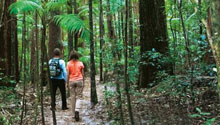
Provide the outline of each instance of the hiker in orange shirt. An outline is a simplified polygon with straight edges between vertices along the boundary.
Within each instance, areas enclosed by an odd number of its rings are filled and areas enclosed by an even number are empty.
[[[78,60],[79,58],[79,57],[78,53],[74,50],[70,53],[69,62],[67,64],[67,86],[70,91],[71,102],[73,117],[75,117],[75,120],[78,121],[79,121],[79,112],[75,110],[77,98],[77,96],[81,95],[83,91],[84,85],[84,66],[82,62]]]

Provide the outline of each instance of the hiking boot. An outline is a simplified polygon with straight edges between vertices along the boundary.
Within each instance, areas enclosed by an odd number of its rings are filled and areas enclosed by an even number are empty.
[[[78,121],[79,121],[79,112],[77,111],[75,111],[75,120]]]

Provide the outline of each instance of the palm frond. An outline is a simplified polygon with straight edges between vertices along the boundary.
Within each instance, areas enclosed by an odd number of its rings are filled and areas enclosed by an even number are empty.
[[[46,4],[46,8],[50,11],[52,10],[56,10],[61,8],[67,6],[67,0],[49,0],[51,1]]]
[[[40,4],[37,0],[22,0],[18,1],[10,5],[9,10],[11,14],[15,14],[27,12],[39,10],[42,10],[42,8]]]
[[[83,6],[79,8],[79,12],[78,15],[88,15],[89,13],[89,7],[87,6]],[[99,14],[99,8],[93,8],[93,15],[98,16]]]
[[[84,22],[77,16],[73,14],[67,14],[63,15],[58,15],[54,17],[53,22],[54,20],[56,24],[65,29],[69,32],[72,33],[79,33],[81,38],[85,39],[83,40],[88,40],[89,38],[89,31],[86,26]]]

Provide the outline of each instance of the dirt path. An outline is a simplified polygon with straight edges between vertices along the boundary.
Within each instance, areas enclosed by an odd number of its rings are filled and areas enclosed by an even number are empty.
[[[61,102],[60,93],[58,94],[56,104],[57,104],[56,109],[56,115],[57,125],[88,125],[107,124],[103,122],[106,121],[106,120],[107,116],[105,116],[106,114],[103,110],[104,102],[104,98],[103,89],[104,91],[103,85],[99,84],[99,81],[96,81],[97,85],[97,92],[99,103],[92,109],[90,109],[91,105],[90,104],[90,81],[88,77],[85,82],[85,87],[83,93],[83,97],[77,101],[76,108],[80,113],[80,120],[81,121],[77,122],[73,119],[72,120],[71,110],[70,99],[69,97],[67,101],[69,109],[64,111],[62,110],[61,109]],[[51,125],[53,124],[52,113],[50,109],[50,108],[49,104],[45,109],[45,115],[46,125]]]

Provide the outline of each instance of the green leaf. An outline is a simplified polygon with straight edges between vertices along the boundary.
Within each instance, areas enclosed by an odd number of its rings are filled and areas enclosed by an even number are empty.
[[[205,123],[205,125],[211,125],[215,122],[216,118],[211,118],[213,119],[208,119]]]
[[[67,4],[67,0],[57,0],[55,1],[51,1],[46,4],[46,8],[50,11],[53,10],[57,10],[61,8],[66,6]]]
[[[38,10],[42,10],[42,8],[38,0],[20,0],[16,2],[12,4],[11,4],[9,8],[10,14],[16,14],[21,13],[28,12],[32,11],[31,12]]]
[[[201,117],[201,115],[199,114],[193,114],[189,116],[193,118],[197,117]]]
[[[87,27],[86,27],[84,22],[77,16],[73,14],[65,14],[63,15],[58,15],[54,17],[53,21],[58,25],[65,29],[69,32],[73,34],[74,33],[80,34],[80,37],[84,39],[84,40],[88,40],[89,38],[89,31]]]

